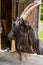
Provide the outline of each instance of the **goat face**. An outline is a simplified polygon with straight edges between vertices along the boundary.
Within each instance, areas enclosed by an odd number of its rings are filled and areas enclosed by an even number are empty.
[[[22,31],[23,30],[23,26],[25,26],[24,23],[23,19],[21,17],[21,19],[18,17],[13,24],[13,26],[8,36],[9,40],[16,39],[17,35],[21,28]]]

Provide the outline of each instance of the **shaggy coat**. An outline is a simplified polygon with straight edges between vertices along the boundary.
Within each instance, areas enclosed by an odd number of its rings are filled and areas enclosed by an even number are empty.
[[[13,24],[13,26],[8,36],[8,37],[10,40],[15,39],[16,43],[15,45],[17,53],[18,52],[21,56],[21,52],[32,53],[39,53],[39,41],[37,35],[35,35],[35,33],[33,29],[29,23],[27,22],[29,21],[23,20],[21,17],[21,19],[18,17]]]

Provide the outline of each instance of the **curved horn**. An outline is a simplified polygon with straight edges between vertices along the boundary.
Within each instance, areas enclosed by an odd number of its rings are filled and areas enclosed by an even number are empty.
[[[35,1],[35,2],[27,6],[21,15],[20,18],[23,18],[25,20],[31,11],[36,7],[42,3],[39,1]]]
[[[26,8],[25,8],[20,17],[22,17],[30,7],[34,5],[34,3],[29,4]]]

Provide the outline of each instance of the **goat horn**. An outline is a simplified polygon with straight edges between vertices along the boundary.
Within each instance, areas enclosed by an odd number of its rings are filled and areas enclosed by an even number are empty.
[[[34,3],[29,4],[26,8],[25,8],[20,17],[22,17],[31,6],[33,6]]]
[[[20,18],[23,18],[25,20],[31,11],[36,7],[42,3],[39,1],[36,2],[35,0],[35,2],[27,6],[21,15]]]

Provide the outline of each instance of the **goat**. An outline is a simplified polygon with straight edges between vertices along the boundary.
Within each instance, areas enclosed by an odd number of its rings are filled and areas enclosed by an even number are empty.
[[[15,45],[17,53],[18,52],[21,56],[21,52],[34,53],[38,53],[39,51],[39,43],[38,38],[35,37],[35,34],[33,29],[29,23],[27,22],[29,21],[23,20],[23,19],[18,17],[14,23],[13,22],[13,26],[8,36],[9,39],[12,40],[14,39],[16,43]]]

